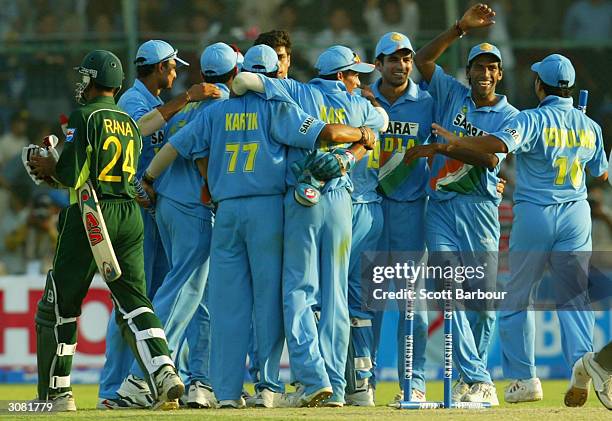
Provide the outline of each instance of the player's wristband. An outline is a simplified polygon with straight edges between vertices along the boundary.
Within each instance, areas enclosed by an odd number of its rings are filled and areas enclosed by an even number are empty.
[[[185,91],[186,101],[188,103],[190,103],[192,100],[190,95],[188,91]]]
[[[365,126],[360,126],[359,129],[361,133],[361,139],[357,142],[360,144],[366,149],[368,150],[372,150],[374,146],[375,141],[374,143],[370,138],[370,134],[368,130],[367,130]]]
[[[459,38],[461,38],[466,35],[466,31],[465,31],[460,27],[459,20],[456,20],[454,27],[456,31]]]
[[[154,183],[155,179],[154,177],[150,175],[146,170],[142,178],[142,180],[151,185]]]

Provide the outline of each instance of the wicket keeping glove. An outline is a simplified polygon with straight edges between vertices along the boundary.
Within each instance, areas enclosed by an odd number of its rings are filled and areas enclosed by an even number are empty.
[[[338,148],[330,152],[324,153],[315,157],[309,164],[307,168],[314,177],[320,180],[326,181],[343,176],[355,165],[356,159],[351,150]]]

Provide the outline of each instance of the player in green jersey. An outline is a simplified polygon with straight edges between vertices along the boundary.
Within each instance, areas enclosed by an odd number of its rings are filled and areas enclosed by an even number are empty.
[[[108,284],[116,310],[117,320],[125,339],[129,344],[144,372],[148,374],[150,387],[156,394],[156,407],[167,401],[173,401],[183,394],[184,386],[175,372],[162,326],[146,296],[143,255],[143,221],[135,199],[134,179],[142,144],[141,134],[135,122],[115,104],[114,95],[119,91],[123,78],[122,64],[112,52],[96,50],[86,55],[79,67],[75,68],[83,77],[76,90],[77,101],[83,105],[72,113],[69,120],[64,149],[58,161],[45,157],[32,157],[29,165],[38,177],[54,181],[70,190],[71,205],[61,212],[59,222],[60,230],[53,268],[47,275],[46,284],[36,315],[38,378],[38,399],[54,402],[54,410],[72,411],[76,410],[70,384],[70,373],[77,342],[77,318],[81,312],[81,305],[97,268],[89,245],[96,230],[85,230],[79,205],[77,191],[86,182],[90,182],[98,197],[101,209],[122,275]]]

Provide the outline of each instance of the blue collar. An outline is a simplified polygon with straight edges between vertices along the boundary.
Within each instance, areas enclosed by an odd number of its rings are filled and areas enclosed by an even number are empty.
[[[322,90],[330,93],[339,92],[343,92],[348,93],[345,85],[341,81],[333,80],[327,80],[319,78],[314,78],[307,83],[316,86]]]
[[[379,78],[375,83],[371,85],[372,92],[373,92],[376,99],[385,103],[390,106],[395,105],[401,103],[405,101],[419,101],[419,94],[418,85],[409,78],[408,81],[408,87],[400,97],[392,104],[388,102],[387,98],[382,95],[379,88],[383,78]]]
[[[553,95],[549,95],[544,98],[539,104],[538,108],[546,106],[554,106],[562,108],[573,108],[573,98],[565,98]]]
[[[163,102],[160,98],[153,95],[147,88],[139,79],[135,79],[135,81],[133,85],[133,88],[138,92],[142,94],[149,102],[158,104],[159,105],[163,104]]]
[[[221,91],[221,98],[219,99],[228,99],[230,96],[230,90],[226,84],[222,83],[216,83],[215,86],[217,86]]]
[[[492,106],[488,106],[478,107],[475,104],[471,95],[471,88],[466,91],[466,96],[473,106],[473,110],[479,112],[503,112],[506,107],[508,106],[508,102],[506,96],[500,94],[496,94],[496,96],[499,100],[496,104]]]

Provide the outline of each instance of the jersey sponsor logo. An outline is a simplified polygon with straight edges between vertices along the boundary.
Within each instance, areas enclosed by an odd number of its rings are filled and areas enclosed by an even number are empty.
[[[503,131],[511,135],[511,136],[517,145],[518,144],[520,143],[520,135],[516,129],[508,128],[507,128]]]
[[[313,117],[309,117],[304,120],[299,129],[299,133],[303,134],[303,135],[307,134],[308,131],[310,127],[311,127],[315,120]]]
[[[134,136],[131,122],[127,121],[119,121],[112,119],[108,119],[104,118],[103,121],[103,130],[107,133],[115,134],[119,134],[123,136]]]
[[[246,113],[225,113],[225,131],[258,130],[258,116],[257,112],[250,112]]]
[[[68,143],[72,142],[74,140],[74,136],[76,132],[76,128],[67,128],[66,133],[66,137],[65,141]]]
[[[164,131],[162,130],[158,130],[158,131],[151,134],[151,145],[156,146],[161,145],[164,141]]]
[[[407,165],[403,160],[406,151],[419,143],[417,136],[420,126],[417,122],[390,121],[387,130],[381,136],[378,160],[379,174],[379,186],[381,191],[387,195],[391,195],[396,190],[409,178],[413,171],[418,166],[418,161],[414,161]]]
[[[384,134],[407,135],[416,137],[418,133],[419,123],[413,122],[389,121],[389,124]]]
[[[478,128],[467,120],[465,113],[461,112],[462,113],[457,113],[454,119],[452,124],[457,127],[459,127],[464,130],[465,135],[470,136],[481,136],[489,134],[483,130]]]

